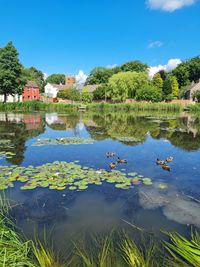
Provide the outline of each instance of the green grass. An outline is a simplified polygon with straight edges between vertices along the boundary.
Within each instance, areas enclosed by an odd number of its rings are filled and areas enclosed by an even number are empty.
[[[171,242],[165,242],[165,247],[167,251],[168,251],[172,258],[172,260],[170,259],[172,266],[195,267],[199,267],[200,265],[200,236],[197,231],[192,231],[190,240],[184,237],[177,233],[168,233]]]
[[[134,103],[126,104],[120,103],[116,104],[102,103],[91,103],[87,105],[87,110],[93,110],[98,111],[105,110],[111,111],[124,110],[128,111],[133,110],[133,111],[144,110],[148,111],[149,110],[180,111],[182,110],[182,106],[178,104],[160,103]],[[0,103],[0,111],[60,111],[77,110],[80,105],[79,103],[70,104],[56,103],[45,103],[37,101],[26,101],[28,102],[12,103]]]
[[[169,111],[180,111],[183,109],[181,105],[177,104],[163,103],[144,103],[141,102],[137,103],[132,103],[126,104],[121,103],[117,104],[101,103],[92,103],[87,105],[87,109],[90,110],[107,110],[118,111],[116,110],[137,111],[139,110],[144,111],[160,110]]]

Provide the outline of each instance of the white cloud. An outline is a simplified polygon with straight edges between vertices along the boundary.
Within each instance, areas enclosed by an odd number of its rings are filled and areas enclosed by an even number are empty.
[[[44,80],[46,80],[49,75],[47,73],[43,73]]]
[[[85,83],[88,76],[81,70],[79,70],[78,74],[75,76],[76,80],[77,83],[80,84],[84,84]]]
[[[152,78],[155,74],[161,70],[166,70],[164,71],[169,72],[176,68],[179,64],[181,64],[182,61],[179,59],[170,59],[167,63],[166,65],[161,65],[153,66],[149,68],[149,76]]]
[[[154,48],[163,46],[163,43],[160,41],[155,41],[150,43],[149,42],[148,48],[151,49],[149,48]]]
[[[195,3],[197,1],[195,0],[147,0],[147,5],[152,9],[160,9],[164,11],[171,12],[176,11],[174,10],[180,9],[184,7],[189,6]]]
[[[107,65],[106,68],[111,69],[116,67],[117,65],[118,64],[114,64],[112,65]]]

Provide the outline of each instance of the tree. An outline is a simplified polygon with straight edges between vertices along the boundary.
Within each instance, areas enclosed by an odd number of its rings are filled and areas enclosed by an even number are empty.
[[[114,74],[109,80],[109,82],[107,96],[111,98],[112,100],[117,101],[124,101],[128,98],[134,98],[137,90],[143,85],[148,83],[149,82],[148,77],[146,73],[128,72],[121,72],[117,74]]]
[[[65,90],[61,90],[59,91],[57,96],[61,98],[70,100],[75,101],[80,101],[81,97],[80,91],[78,91],[78,90],[74,88],[72,88]]]
[[[23,78],[26,82],[31,81],[35,81],[39,87],[41,92],[45,91],[44,90],[45,81],[44,80],[44,76],[43,72],[39,70],[34,67],[29,67],[31,68],[23,68],[22,74],[23,76]]]
[[[89,92],[88,88],[86,87],[88,86],[85,86],[82,91],[81,98],[84,103],[91,103],[93,99],[93,94]]]
[[[106,99],[106,93],[109,89],[108,88],[108,84],[101,84],[101,85],[97,87],[95,91],[93,93],[94,100],[102,100]]]
[[[172,72],[173,75],[176,76],[178,82],[180,87],[184,87],[188,85],[189,85],[190,82],[189,65],[187,62],[184,62],[182,63],[175,68]]]
[[[164,99],[169,100],[178,98],[179,91],[179,87],[178,82],[175,76],[171,75],[168,75],[168,76],[164,83],[163,90],[163,95]]]
[[[65,82],[65,74],[51,74],[53,75],[48,76],[46,80],[46,83],[59,84],[63,84],[64,86]]]
[[[157,102],[161,101],[162,95],[161,90],[154,86],[150,85],[146,85],[144,86],[138,90],[137,89],[136,95],[136,99],[139,100],[143,100],[148,101]]]
[[[162,78],[161,77],[160,73],[156,73],[153,78],[152,83],[153,85],[162,91],[163,86],[164,82]]]
[[[137,60],[133,61],[131,61],[126,63],[122,65],[121,65],[120,69],[121,67],[121,71],[125,72],[130,71],[139,72],[143,72],[147,71],[148,67],[148,65],[146,64],[144,64]]]
[[[18,57],[18,53],[16,49],[10,41],[5,47],[0,49],[0,93],[4,95],[4,102],[6,102],[8,94],[9,95],[19,94],[23,91],[24,81],[22,77],[22,66],[20,62]]]
[[[200,57],[198,56],[199,57],[192,58],[189,62],[189,79],[192,83],[193,80],[195,82],[199,81],[200,77]]]
[[[167,77],[167,72],[165,70],[161,70],[157,72],[160,74],[160,75],[163,81],[165,81]]]
[[[101,67],[97,67],[93,69],[90,73],[86,81],[86,85],[98,84],[107,83],[109,79],[114,73],[116,71],[114,67],[114,69],[112,69]]]

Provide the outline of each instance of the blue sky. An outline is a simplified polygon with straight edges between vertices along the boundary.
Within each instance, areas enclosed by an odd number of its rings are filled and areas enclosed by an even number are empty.
[[[27,67],[34,66],[47,73],[64,73],[75,74],[81,69],[88,73],[94,66],[110,66],[131,60],[138,59],[152,66],[162,65],[167,63],[169,59],[178,58],[183,60],[200,54],[200,4],[198,0],[103,0],[0,0],[0,47],[4,46],[8,41],[12,40],[19,52],[21,62]]]

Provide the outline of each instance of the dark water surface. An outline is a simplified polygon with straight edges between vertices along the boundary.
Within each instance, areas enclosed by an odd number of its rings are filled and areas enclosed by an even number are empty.
[[[7,165],[36,166],[57,161],[64,161],[71,162],[79,159],[79,165],[91,167],[95,169],[108,169],[109,163],[114,159],[107,159],[105,155],[107,151],[114,151],[122,158],[127,159],[128,164],[118,165],[116,169],[128,172],[136,172],[152,179],[153,185],[139,185],[127,190],[117,189],[114,184],[104,183],[100,185],[90,185],[88,189],[78,192],[67,189],[60,191],[43,188],[37,188],[33,190],[21,190],[19,181],[14,183],[15,187],[6,191],[7,196],[11,199],[13,204],[12,215],[16,220],[17,224],[29,238],[33,236],[35,228],[42,233],[45,226],[48,231],[54,227],[54,237],[57,242],[64,245],[66,241],[86,231],[93,231],[99,233],[103,233],[118,226],[128,227],[127,221],[137,226],[155,232],[159,237],[160,229],[176,231],[183,234],[187,232],[190,225],[200,228],[200,120],[188,114],[154,113],[126,113],[121,111],[116,113],[73,113],[63,114],[51,113],[13,114],[0,113],[0,140],[11,140],[11,148],[0,147],[0,151],[9,151],[17,153],[6,160],[3,156],[0,160],[0,165]],[[94,138],[94,144],[74,145],[53,145],[37,147],[32,145],[37,139],[48,138],[75,137]],[[174,160],[171,164],[171,172],[167,172],[154,163],[157,158],[164,159],[168,156],[173,156]],[[163,182],[166,186],[165,190],[158,187]]]

